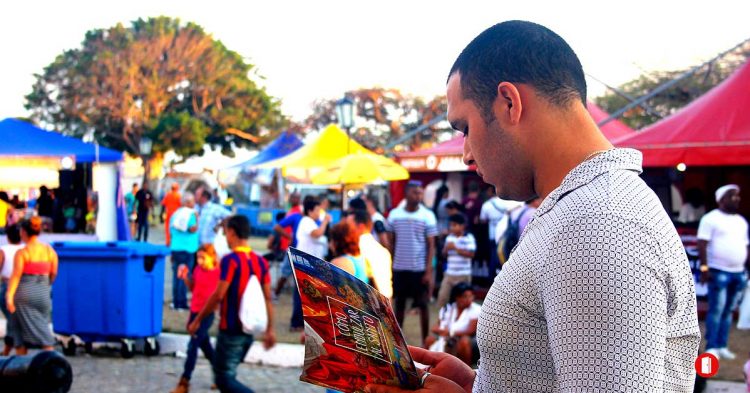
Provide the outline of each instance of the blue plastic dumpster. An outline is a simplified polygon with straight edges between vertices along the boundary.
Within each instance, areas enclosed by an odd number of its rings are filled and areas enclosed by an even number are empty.
[[[155,338],[161,333],[164,291],[164,272],[165,258],[169,253],[169,248],[138,242],[61,242],[52,244],[59,257],[58,276],[52,287],[53,307],[53,328],[57,334],[77,337],[86,344],[86,349],[90,351],[92,342],[102,342],[121,341],[121,354],[127,358],[133,356],[135,339],[145,338],[144,351],[147,355],[154,355],[159,353],[158,343]],[[64,346],[66,355],[75,355],[76,341],[71,339]]]

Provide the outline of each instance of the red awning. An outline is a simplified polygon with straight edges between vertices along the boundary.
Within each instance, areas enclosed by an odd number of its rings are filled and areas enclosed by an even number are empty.
[[[630,147],[643,151],[645,167],[668,167],[683,163],[689,166],[737,166],[750,165],[750,63],[745,63],[733,74],[720,84],[679,111],[631,136],[616,140],[615,144],[620,147]]]

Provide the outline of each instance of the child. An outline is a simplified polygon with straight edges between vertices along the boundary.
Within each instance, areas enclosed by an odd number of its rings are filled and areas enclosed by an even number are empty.
[[[268,261],[276,261],[280,262],[284,260],[285,253],[289,246],[290,240],[282,236],[274,231],[274,232],[269,235],[267,242],[267,249],[270,251],[262,256]],[[277,223],[284,219],[286,212],[278,212],[275,217],[275,222]]]
[[[190,314],[188,325],[194,320],[216,288],[219,281],[219,274],[218,263],[213,245],[207,244],[201,247],[197,254],[197,262],[190,277],[188,268],[185,264],[179,266],[178,278],[183,280],[188,288],[193,292],[190,309]],[[185,362],[183,374],[176,388],[172,393],[187,393],[189,389],[189,383],[197,360],[198,348],[202,350],[206,358],[213,364],[214,353],[208,332],[214,320],[214,314],[210,313],[202,322],[196,334],[192,335],[188,345],[187,357]]]
[[[438,294],[438,306],[441,308],[445,306],[452,289],[455,285],[461,282],[471,282],[471,262],[476,250],[476,243],[475,239],[471,233],[466,233],[466,219],[464,215],[460,214],[454,214],[449,217],[449,234],[446,238],[442,253],[447,259],[447,267]]]

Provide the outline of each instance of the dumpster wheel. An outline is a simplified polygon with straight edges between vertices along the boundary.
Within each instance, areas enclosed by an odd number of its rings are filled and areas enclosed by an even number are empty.
[[[134,356],[134,341],[132,340],[127,339],[123,339],[121,343],[121,347],[120,351],[122,358],[127,359],[133,358]]]
[[[72,337],[71,336],[67,342],[63,343],[63,355],[71,357],[76,356],[77,345],[74,338]]]
[[[159,355],[160,351],[160,347],[159,343],[155,337],[145,338],[144,352],[146,356],[155,356]]]

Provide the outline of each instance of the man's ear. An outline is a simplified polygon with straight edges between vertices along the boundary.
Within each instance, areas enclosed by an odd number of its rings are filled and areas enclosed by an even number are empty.
[[[520,121],[523,108],[521,99],[521,95],[517,87],[513,83],[507,82],[501,82],[497,88],[497,98],[495,102],[495,107],[497,118],[503,122],[510,125],[517,125]]]

